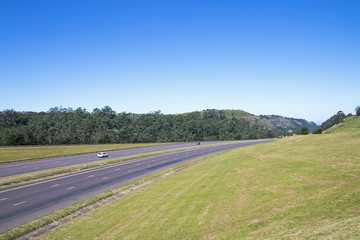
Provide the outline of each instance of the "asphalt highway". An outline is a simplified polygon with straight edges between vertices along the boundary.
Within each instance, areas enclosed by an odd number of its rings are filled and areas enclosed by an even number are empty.
[[[97,157],[97,153],[88,154],[72,156],[56,158],[48,159],[26,162],[0,165],[0,178],[2,178],[35,172],[46,170],[59,168],[66,167],[79,164],[83,164],[88,163],[105,160],[142,154],[155,152],[169,150],[182,148],[193,147],[198,146],[194,143],[180,143],[182,144],[164,145],[157,146],[151,147],[147,147],[130,149],[114,151],[108,152],[110,156],[104,159]],[[225,143],[227,142],[201,142],[201,146],[213,144]]]
[[[211,146],[204,148],[198,148],[181,152],[168,154],[120,164],[58,178],[22,186],[0,191],[0,233],[17,226],[72,204],[103,192],[166,169],[207,155],[227,150],[272,141],[270,140],[263,140],[261,141],[239,142],[231,144]]]

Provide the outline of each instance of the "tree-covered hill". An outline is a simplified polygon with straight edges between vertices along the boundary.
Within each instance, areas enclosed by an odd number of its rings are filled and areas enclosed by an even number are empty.
[[[219,140],[237,140],[271,138],[284,134],[291,126],[279,128],[278,126],[269,124],[265,121],[253,121],[254,115],[240,110],[219,110],[211,109],[183,114],[167,115],[157,111],[146,114],[117,113],[108,106],[101,109],[96,108],[91,113],[82,108],[75,109],[55,107],[46,112],[17,112],[13,110],[7,110],[0,112],[0,145],[45,145],[68,144],[125,143],[176,142]]]
[[[266,125],[275,127],[278,130],[287,132],[289,131],[298,132],[305,127],[307,127],[308,128],[311,133],[319,127],[314,123],[308,121],[304,119],[299,119],[291,118],[275,115],[260,115],[259,117]]]

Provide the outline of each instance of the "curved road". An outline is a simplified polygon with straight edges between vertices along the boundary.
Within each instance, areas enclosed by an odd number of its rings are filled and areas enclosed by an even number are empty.
[[[149,147],[137,148],[114,151],[108,152],[110,156],[105,159],[98,158],[96,153],[87,154],[65,157],[56,158],[48,159],[26,162],[0,165],[0,178],[2,178],[35,172],[52,169],[66,167],[79,164],[83,164],[88,163],[105,160],[113,159],[130,156],[161,151],[177,149],[182,148],[192,147],[196,147],[195,143],[181,143],[183,144],[164,145]],[[202,142],[200,146],[213,144],[228,143],[230,142]]]
[[[163,155],[125,163],[63,177],[0,191],[0,232],[8,230],[14,227],[72,204],[103,192],[166,169],[198,158],[218,152],[260,143],[270,142],[272,140],[261,140],[263,141],[239,142],[231,144],[213,146]]]

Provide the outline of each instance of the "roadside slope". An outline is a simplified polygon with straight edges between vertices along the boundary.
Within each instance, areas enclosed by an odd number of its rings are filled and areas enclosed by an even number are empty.
[[[352,116],[344,119],[343,122],[339,123],[324,131],[326,133],[333,133],[350,132],[348,133],[355,132],[359,132],[360,130],[360,117],[358,116]]]
[[[71,222],[42,237],[42,239],[95,239],[99,238],[108,239],[255,239],[263,238],[278,239],[360,239],[360,157],[358,153],[360,146],[360,131],[352,131],[330,134],[292,137],[270,143],[235,150],[201,163],[128,195]]]

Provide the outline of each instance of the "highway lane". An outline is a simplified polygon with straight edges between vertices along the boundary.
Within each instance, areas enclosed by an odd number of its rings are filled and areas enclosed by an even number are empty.
[[[59,209],[103,192],[166,169],[197,158],[222,151],[271,141],[270,139],[257,142],[242,142],[224,145],[220,145],[209,147],[168,154],[116,165],[63,177],[0,191],[0,232],[7,230],[24,223]]]
[[[66,167],[79,164],[83,164],[88,163],[105,160],[97,157],[97,153],[91,153],[93,154],[88,154],[65,157],[48,159],[26,162],[0,165],[0,178],[2,178],[35,172],[46,170],[59,168]],[[129,149],[108,152],[109,156],[106,160],[148,153],[182,148],[193,147],[198,146],[194,143],[180,143],[182,144],[166,145]],[[201,142],[200,146],[213,144],[226,143],[230,142]]]

